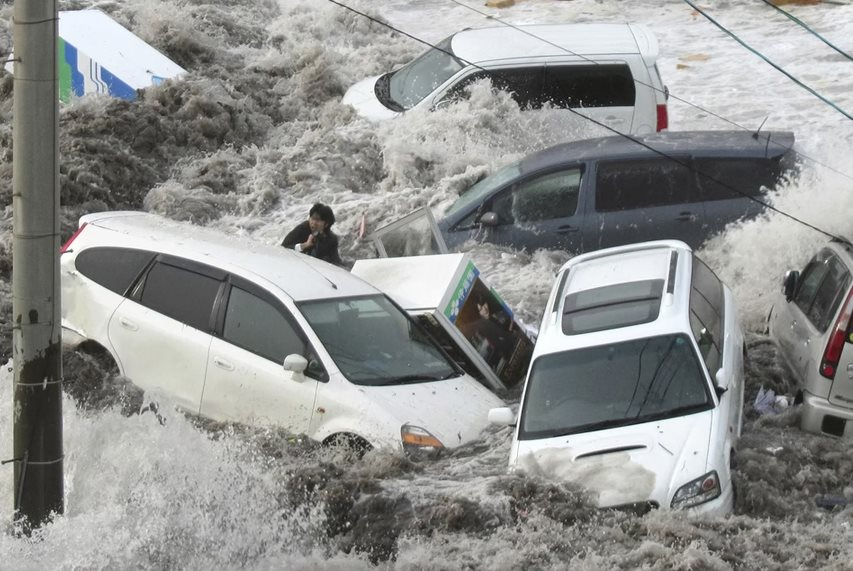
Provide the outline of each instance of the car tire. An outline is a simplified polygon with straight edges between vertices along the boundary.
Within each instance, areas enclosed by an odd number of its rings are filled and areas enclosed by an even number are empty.
[[[63,351],[63,390],[75,400],[79,409],[89,412],[103,410],[117,406],[125,416],[138,413],[142,407],[145,393],[120,374],[120,369],[110,353],[102,346],[95,343],[84,343],[71,350]]]

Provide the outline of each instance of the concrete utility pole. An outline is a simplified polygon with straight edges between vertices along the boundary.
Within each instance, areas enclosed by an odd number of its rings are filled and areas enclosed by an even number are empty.
[[[14,215],[13,264],[14,453],[14,486],[15,516],[25,534],[46,522],[51,512],[64,513],[61,364],[61,330],[58,250],[60,246],[57,51],[58,15],[55,0],[15,0],[14,7],[13,206]]]

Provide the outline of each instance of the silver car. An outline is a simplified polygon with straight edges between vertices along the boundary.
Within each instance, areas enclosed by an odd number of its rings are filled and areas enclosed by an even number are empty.
[[[853,291],[851,287],[853,271],[853,244],[840,240],[833,240],[819,251],[801,271],[792,270],[785,274],[782,296],[773,306],[769,320],[770,333],[787,365],[802,385],[803,407],[801,427],[805,431],[836,436],[853,436],[853,428],[847,423],[853,419],[853,331],[851,327],[851,313],[853,309]]]

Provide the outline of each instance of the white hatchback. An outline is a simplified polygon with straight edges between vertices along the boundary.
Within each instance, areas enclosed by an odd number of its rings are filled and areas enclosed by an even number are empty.
[[[433,109],[465,97],[465,90],[475,81],[488,79],[494,87],[510,92],[522,109],[539,109],[548,104],[557,109],[572,109],[621,132],[646,133],[664,130],[668,127],[667,92],[657,68],[658,42],[650,28],[637,24],[553,24],[548,25],[504,26],[459,31],[397,70],[358,82],[346,92],[342,103],[352,105],[358,113],[372,120],[389,119],[411,109]]]
[[[429,455],[476,440],[487,425],[487,411],[503,401],[461,370],[421,327],[383,293],[343,269],[295,252],[138,212],[119,212],[85,215],[76,234],[64,245],[61,257],[63,344],[79,350],[110,354],[120,372],[144,390],[160,391],[182,409],[213,420],[276,425],[325,443],[343,441],[364,449],[372,447],[406,452],[416,456]]]
[[[731,290],[682,242],[660,240],[607,249],[575,257],[563,266],[551,293],[524,388],[510,455],[510,467],[551,479],[575,482],[590,490],[601,507],[623,507],[642,511],[652,508],[691,508],[704,513],[728,514],[733,508],[733,489],[729,465],[741,430],[744,375],[743,368],[743,338]],[[510,408],[490,410],[490,419],[497,424],[516,423]]]

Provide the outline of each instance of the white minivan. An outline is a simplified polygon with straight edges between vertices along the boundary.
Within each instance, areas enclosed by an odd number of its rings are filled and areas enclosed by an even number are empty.
[[[577,256],[562,267],[549,299],[523,392],[517,421],[509,407],[490,411],[490,419],[497,424],[516,424],[509,460],[511,468],[552,479],[578,483],[591,492],[600,507],[618,507],[642,512],[652,508],[689,508],[702,513],[726,514],[734,508],[730,464],[741,429],[744,380],[743,338],[732,293],[684,242],[656,241],[622,246]]]
[[[477,80],[489,79],[494,87],[510,92],[522,109],[539,109],[548,104],[559,109],[572,109],[623,133],[647,133],[668,129],[667,89],[662,82],[656,63],[659,51],[657,39],[648,26],[637,24],[555,24],[547,25],[503,26],[459,31],[397,70],[358,82],[346,92],[342,103],[352,105],[358,113],[372,120],[389,119],[414,108],[433,109],[465,96],[465,89]]]
[[[344,442],[357,447],[404,451],[414,457],[428,456],[476,440],[487,424],[487,411],[503,401],[463,371],[421,327],[383,293],[343,269],[293,251],[138,212],[117,212],[83,215],[78,230],[62,248],[61,263],[63,345],[78,350],[109,354],[122,374],[144,390],[160,392],[184,410],[210,419],[256,425],[275,425],[325,443]]]

